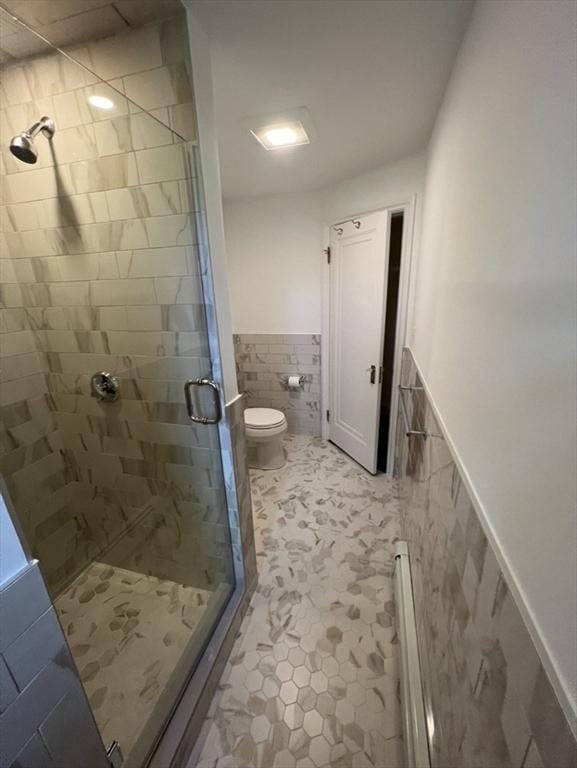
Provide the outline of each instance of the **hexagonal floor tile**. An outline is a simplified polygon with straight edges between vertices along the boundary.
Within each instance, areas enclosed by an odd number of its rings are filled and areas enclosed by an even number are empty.
[[[365,702],[366,696],[366,691],[359,683],[355,681],[348,686],[347,693],[347,698],[351,701],[354,706],[358,707]]]
[[[295,683],[299,688],[303,688],[309,684],[311,677],[311,672],[304,666],[300,666],[295,669],[294,670],[292,678]]]
[[[314,708],[316,704],[317,698],[317,694],[310,686],[300,689],[298,695],[297,700],[299,704],[305,712],[310,710]]]
[[[271,735],[272,746],[275,751],[279,751],[283,749],[288,748],[291,732],[286,723],[283,721],[273,725]]]
[[[334,656],[331,656],[324,659],[323,660],[321,668],[322,670],[329,679],[334,676],[338,675],[340,666],[338,662]]]
[[[336,707],[336,703],[332,696],[327,692],[323,692],[318,696],[317,700],[316,707],[320,714],[324,717],[335,714]]]
[[[268,739],[271,728],[271,724],[268,718],[263,714],[253,719],[250,731],[255,743],[259,743]]]
[[[284,749],[276,753],[274,757],[273,768],[295,768],[296,764],[296,760],[291,752],[287,749]]]
[[[277,666],[276,671],[276,676],[281,682],[285,682],[291,679],[294,671],[293,667],[288,660],[280,662]]]
[[[290,650],[288,656],[288,660],[295,668],[304,664],[306,656],[305,652],[299,647],[295,647]]]
[[[357,668],[349,661],[347,661],[340,665],[339,675],[348,683],[353,683],[357,678]]]
[[[285,704],[291,704],[297,702],[297,697],[299,690],[292,680],[287,682],[283,683],[280,689],[279,695]]]
[[[303,728],[299,728],[291,733],[289,740],[289,750],[297,760],[308,756],[309,747],[311,739],[309,735],[305,732]]]
[[[245,683],[246,688],[251,692],[255,692],[261,689],[264,681],[263,675],[256,669],[248,673]]]
[[[254,507],[258,512],[254,519],[260,586],[255,595],[220,683],[219,702],[211,707],[210,737],[201,756],[200,766],[262,768],[365,768],[401,768],[400,723],[396,694],[398,675],[394,639],[394,613],[390,542],[398,536],[398,507],[395,484],[383,476],[372,478],[331,445],[302,436],[290,435],[285,439],[288,461],[282,469],[271,473],[253,472],[251,479]],[[386,509],[386,527],[377,524]]]
[[[316,693],[321,693],[327,690],[328,684],[328,680],[325,674],[321,671],[316,671],[311,676],[310,685]]]
[[[267,700],[264,709],[264,713],[272,724],[280,721],[283,719],[285,711],[285,706],[280,697],[276,696]]]
[[[320,768],[329,764],[331,747],[325,738],[321,734],[311,739],[309,750],[310,757],[316,766]]]
[[[280,685],[276,680],[271,677],[267,677],[263,682],[262,691],[267,698],[271,698],[277,696],[280,690]]]
[[[317,710],[311,710],[305,714],[303,722],[303,728],[310,737],[318,736],[322,733],[323,723],[323,719]]]
[[[273,651],[274,658],[279,662],[286,660],[288,657],[289,652],[289,648],[283,643],[279,643],[274,646]]]
[[[355,709],[351,702],[347,699],[343,699],[338,701],[336,705],[336,710],[335,714],[339,721],[344,725],[354,722],[355,716]]]
[[[335,700],[339,700],[346,697],[347,687],[347,683],[339,676],[330,679],[328,685],[328,692],[332,695]]]
[[[291,730],[294,730],[302,726],[304,717],[304,712],[298,704],[291,704],[286,707],[284,714],[284,721]]]

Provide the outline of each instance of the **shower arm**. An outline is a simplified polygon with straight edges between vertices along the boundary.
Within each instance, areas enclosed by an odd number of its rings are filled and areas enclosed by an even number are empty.
[[[43,116],[28,129],[25,132],[29,139],[33,139],[40,132],[44,133],[46,137],[50,139],[53,137],[55,130],[54,121],[50,118],[46,116]]]

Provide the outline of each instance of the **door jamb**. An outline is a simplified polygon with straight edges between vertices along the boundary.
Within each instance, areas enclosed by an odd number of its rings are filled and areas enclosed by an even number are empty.
[[[402,202],[367,211],[353,213],[349,216],[341,217],[340,221],[362,216],[379,211],[386,211],[390,220],[391,214],[403,212],[404,219],[396,329],[391,410],[387,458],[388,475],[392,475],[398,408],[398,385],[400,381],[402,348],[408,343],[409,320],[413,296],[413,286],[415,271],[415,259],[413,251],[416,201],[417,194]],[[328,439],[328,425],[326,414],[330,400],[329,396],[330,346],[329,336],[330,332],[330,266],[324,257],[322,269],[322,285],[321,350],[321,432],[323,441]],[[323,225],[323,249],[330,247],[330,228],[339,222]],[[387,242],[388,248],[390,237]]]

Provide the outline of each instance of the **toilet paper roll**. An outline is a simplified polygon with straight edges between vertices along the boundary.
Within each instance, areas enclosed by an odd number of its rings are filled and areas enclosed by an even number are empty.
[[[301,377],[298,375],[293,375],[288,377],[288,388],[291,389],[300,389],[301,383]]]

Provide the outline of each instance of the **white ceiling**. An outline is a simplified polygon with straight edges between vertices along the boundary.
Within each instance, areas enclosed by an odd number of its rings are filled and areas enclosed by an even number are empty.
[[[215,107],[220,146],[223,193],[226,198],[239,198],[319,187],[400,158],[425,147],[473,4],[467,0],[195,0],[192,6],[211,40],[215,86]],[[252,116],[286,111],[303,105],[309,109],[317,134],[317,140],[308,146],[273,152],[264,151],[242,123]]]

